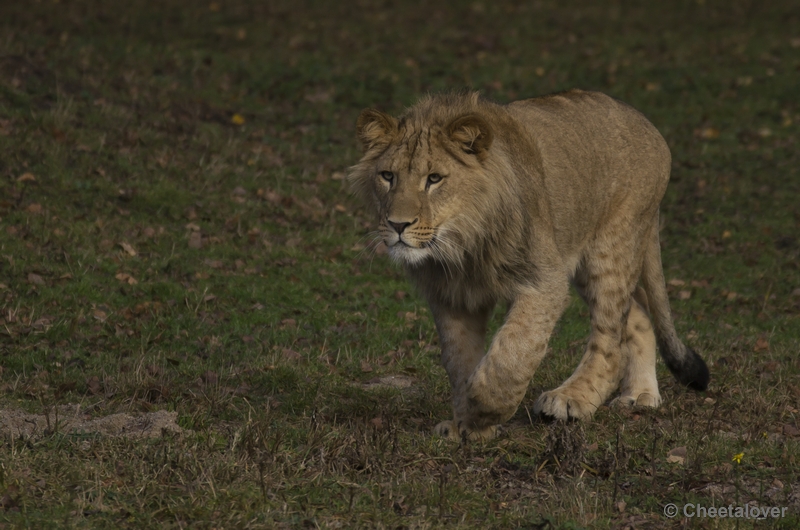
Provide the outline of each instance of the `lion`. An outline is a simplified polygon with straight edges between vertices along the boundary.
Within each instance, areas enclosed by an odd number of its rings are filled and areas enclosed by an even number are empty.
[[[545,352],[548,340],[569,299],[569,285],[573,285],[590,309],[591,331],[585,353],[573,374],[561,386],[540,395],[533,408],[536,414],[562,420],[588,418],[618,390],[617,405],[657,407],[662,403],[656,376],[656,345],[669,370],[680,383],[698,391],[706,390],[710,372],[701,357],[678,338],[671,315],[660,256],[659,207],[670,177],[671,157],[667,144],[654,126],[637,110],[602,93],[574,90],[500,105],[473,93],[428,95],[397,119],[373,108],[362,111],[355,125],[364,157],[348,171],[351,191],[376,215],[380,234],[392,259],[401,264],[430,306],[441,346],[441,360],[451,384],[453,417],[436,425],[433,433],[456,440],[488,440],[497,435],[499,426],[514,415]],[[508,304],[503,323],[485,350],[487,320],[497,303]]]

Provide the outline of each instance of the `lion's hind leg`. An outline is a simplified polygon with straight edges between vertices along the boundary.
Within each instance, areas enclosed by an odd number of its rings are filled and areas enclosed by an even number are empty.
[[[590,308],[592,329],[585,353],[574,373],[558,388],[543,393],[536,402],[534,412],[558,419],[588,419],[619,387],[627,372],[628,351],[623,355],[623,342],[627,336],[628,320],[633,302],[632,295],[639,279],[642,265],[641,254],[643,238],[648,228],[623,215],[610,222],[598,236],[583,258],[574,275],[573,283]],[[637,307],[635,321],[641,324]],[[633,388],[640,388],[637,382]],[[642,395],[643,402],[648,399]]]
[[[620,385],[620,396],[613,401],[612,405],[655,407],[660,406],[662,400],[658,388],[658,384],[656,376],[656,342],[653,328],[644,310],[637,302],[633,300],[628,318],[626,334],[622,344],[623,370]]]

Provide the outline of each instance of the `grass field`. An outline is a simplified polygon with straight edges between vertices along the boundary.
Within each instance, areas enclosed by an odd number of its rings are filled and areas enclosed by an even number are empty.
[[[792,0],[761,2],[747,0],[464,2],[315,1],[45,0],[0,4],[0,528],[469,528],[797,528],[800,523],[800,93],[800,5]],[[588,333],[588,312],[576,296],[560,323],[546,359],[505,435],[491,443],[458,445],[429,436],[430,428],[450,414],[449,391],[430,314],[396,267],[366,244],[372,221],[344,188],[343,172],[359,158],[353,123],[364,106],[397,113],[428,91],[474,88],[500,103],[575,87],[604,91],[637,107],[659,128],[673,150],[672,182],[662,205],[664,265],[679,333],[709,364],[713,381],[705,394],[686,391],[658,364],[664,405],[657,410],[602,409],[587,423],[544,423],[529,413],[539,392],[556,387],[578,364]],[[785,507],[784,518],[766,520],[664,516],[668,505]]]

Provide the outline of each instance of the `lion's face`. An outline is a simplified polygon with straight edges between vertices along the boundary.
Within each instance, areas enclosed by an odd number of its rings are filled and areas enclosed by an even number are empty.
[[[458,190],[459,183],[464,177],[449,157],[443,155],[437,147],[425,145],[427,141],[418,133],[408,142],[396,142],[375,163],[372,184],[379,208],[379,234],[389,249],[390,256],[397,261],[412,264],[434,257],[444,249],[459,244],[457,235],[448,232],[448,227],[457,224],[457,216],[462,202]]]
[[[378,232],[389,249],[390,257],[409,266],[433,259],[446,263],[458,263],[462,258],[475,221],[471,216],[485,198],[486,179],[481,163],[491,142],[491,133],[483,120],[473,115],[461,116],[442,124],[430,123],[420,119],[404,119],[398,123],[393,117],[368,109],[358,120],[358,132],[366,150],[361,162],[351,169],[350,180],[354,190],[375,208],[378,218]]]

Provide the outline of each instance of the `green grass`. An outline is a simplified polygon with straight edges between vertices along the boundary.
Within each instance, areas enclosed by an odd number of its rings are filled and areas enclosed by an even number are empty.
[[[430,2],[243,2],[41,0],[36,3],[4,2],[0,17],[0,409],[53,416],[58,405],[80,404],[89,418],[172,410],[185,432],[143,440],[52,430],[24,437],[5,432],[0,451],[0,527],[265,528],[440,527],[611,528],[736,527],[736,519],[669,519],[662,514],[664,504],[787,506],[784,520],[738,520],[739,528],[795,527],[800,522],[798,410],[800,406],[800,162],[797,138],[800,131],[800,11],[793,1],[468,2],[430,7]],[[353,123],[364,106],[397,113],[427,92],[471,87],[500,102],[576,87],[603,91],[636,106],[658,127],[673,149],[672,181],[663,205],[663,259],[679,333],[709,361],[713,383],[703,395],[683,390],[660,364],[659,379],[666,404],[656,411],[600,410],[590,422],[545,424],[527,414],[539,393],[564,381],[578,363],[588,331],[588,312],[576,298],[563,316],[546,358],[506,435],[488,444],[455,445],[429,436],[432,426],[449,415],[449,385],[439,364],[435,329],[424,303],[385,257],[362,249],[371,221],[343,186],[342,173],[359,158]],[[413,384],[403,389],[364,384],[386,375],[403,375]],[[683,464],[667,461],[670,450],[687,447]]]

